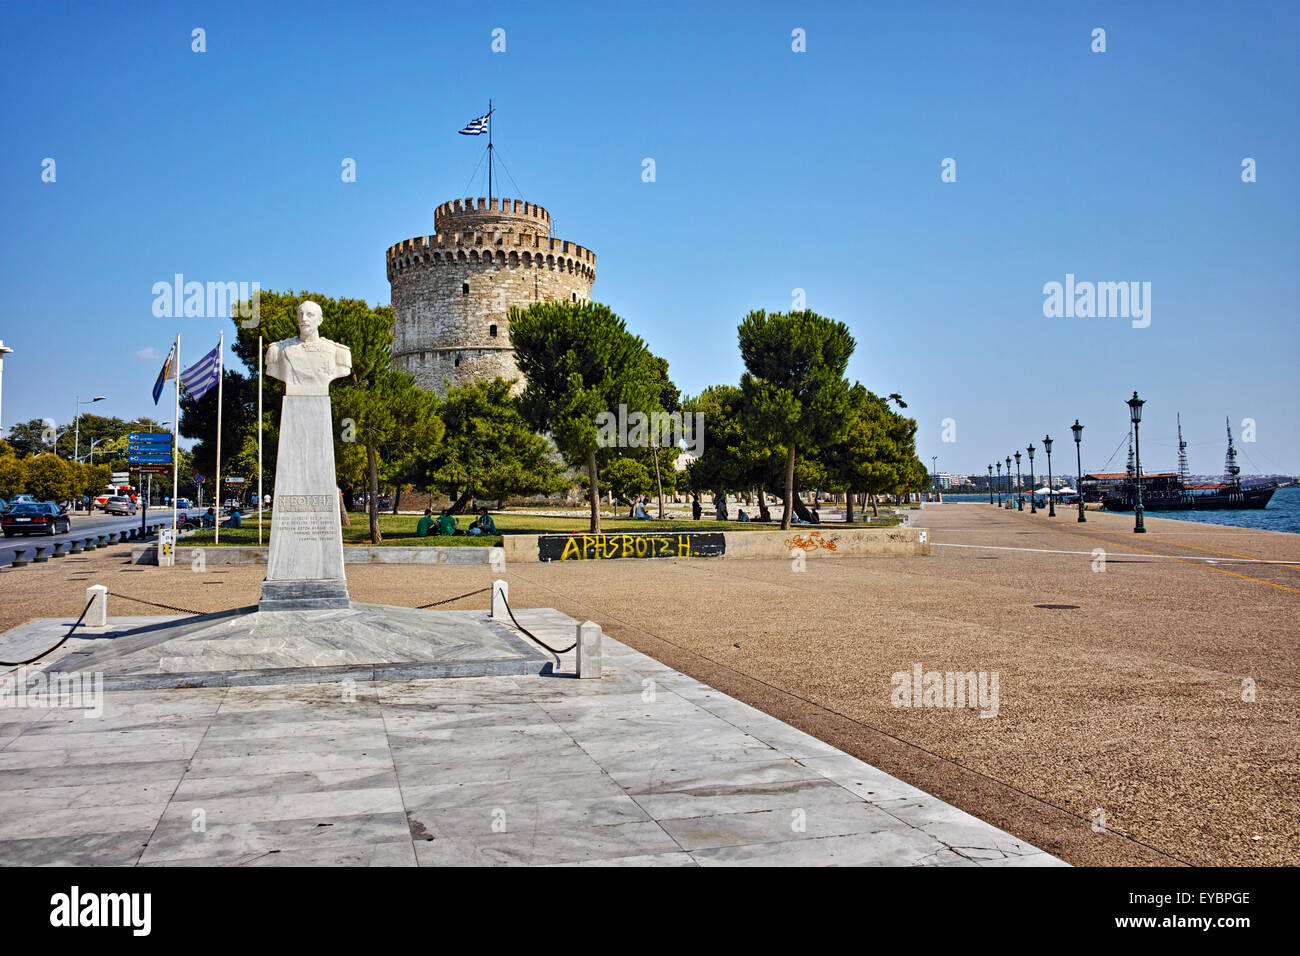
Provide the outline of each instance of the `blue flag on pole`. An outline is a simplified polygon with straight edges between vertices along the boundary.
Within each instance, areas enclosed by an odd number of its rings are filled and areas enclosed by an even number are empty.
[[[461,135],[480,135],[488,132],[488,122],[491,112],[490,112],[468,123],[462,130],[458,131]]]
[[[175,356],[175,342],[173,345],[168,355],[153,387],[152,394],[155,405],[157,405],[165,385],[166,380],[172,376],[172,367]]]

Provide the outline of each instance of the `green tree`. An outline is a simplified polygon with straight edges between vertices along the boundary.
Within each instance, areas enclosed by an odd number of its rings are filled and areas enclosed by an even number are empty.
[[[72,464],[52,454],[41,454],[26,461],[26,492],[32,495],[38,500],[59,502],[69,500],[78,493],[79,470]]]
[[[615,458],[603,467],[603,473],[607,485],[617,499],[621,499],[634,507],[636,500],[649,494],[655,487],[655,478],[644,463],[631,456],[622,456]]]
[[[624,321],[603,304],[563,302],[538,302],[523,310],[513,307],[510,314],[511,338],[519,368],[528,384],[520,397],[520,408],[526,420],[539,432],[548,433],[571,466],[588,469],[591,532],[600,532],[597,416],[602,412],[617,415],[621,404],[629,411],[649,413],[657,409],[662,388],[644,341],[627,330]]]
[[[491,381],[475,382],[449,389],[438,410],[445,427],[444,438],[427,464],[423,486],[444,492],[454,503],[453,511],[462,511],[476,495],[502,501],[508,497],[549,493],[560,487],[561,475],[547,442],[529,427],[510,392],[513,382],[498,377]]]
[[[0,498],[11,499],[16,495],[24,492],[26,483],[26,462],[18,457],[7,443],[0,442]]]
[[[844,374],[855,344],[846,325],[808,311],[769,314],[759,309],[747,315],[738,328],[741,356],[747,370],[740,381],[745,403],[743,418],[752,437],[783,449],[786,459],[784,480],[785,500],[781,528],[788,531],[793,510],[796,456],[800,444],[813,447],[836,441],[843,432],[850,390]]]

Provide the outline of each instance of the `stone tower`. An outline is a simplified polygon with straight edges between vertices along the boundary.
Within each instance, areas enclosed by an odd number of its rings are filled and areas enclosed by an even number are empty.
[[[515,378],[519,376],[510,340],[508,309],[541,301],[588,301],[595,276],[595,254],[569,241],[550,238],[550,215],[545,208],[519,200],[479,198],[446,202],[435,209],[435,234],[402,241],[387,250],[386,259],[395,319],[394,365],[412,374],[420,387],[444,396],[448,387],[494,377]]]

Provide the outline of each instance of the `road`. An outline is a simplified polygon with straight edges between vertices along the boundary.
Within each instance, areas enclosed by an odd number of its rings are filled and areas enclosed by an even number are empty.
[[[142,518],[139,513],[133,516],[108,516],[100,512],[88,515],[73,512],[70,533],[51,536],[35,535],[0,538],[0,566],[7,566],[13,559],[15,549],[25,549],[25,558],[30,561],[38,545],[52,545],[57,542],[63,542],[66,546],[71,540],[92,535],[104,535],[114,532],[121,532],[140,527]],[[171,508],[156,507],[148,510],[147,521],[151,524],[162,522],[171,523]],[[197,515],[198,509],[192,509],[188,513]]]

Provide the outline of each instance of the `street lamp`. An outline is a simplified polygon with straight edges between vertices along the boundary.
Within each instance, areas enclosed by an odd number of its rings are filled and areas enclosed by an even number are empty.
[[[1000,509],[1002,505],[1002,487],[1001,476],[1002,466],[1001,462],[997,462],[996,467],[998,472],[997,485],[997,505]]]
[[[1084,428],[1077,419],[1071,428],[1076,446],[1076,454],[1078,507],[1079,512],[1078,517],[1078,522],[1086,522],[1084,503],[1082,495],[1082,489],[1081,454],[1080,450],[1081,436]]]
[[[13,349],[4,345],[3,340],[0,340],[0,382],[2,382],[3,362],[4,355],[8,353],[13,353]],[[4,435],[3,428],[2,417],[0,417],[0,436]]]
[[[1135,522],[1134,533],[1145,533],[1142,498],[1140,458],[1140,445],[1138,434],[1144,400],[1140,400],[1135,390],[1132,398],[1125,403],[1130,407],[1131,418],[1134,432],[1135,456]]]
[[[937,473],[937,456],[932,456],[932,478],[934,485],[934,489],[937,495],[939,488],[939,483]]]
[[[1048,487],[1049,509],[1049,517],[1055,517],[1053,483],[1050,459],[1052,444],[1053,440],[1049,436],[1045,436],[1043,442],[1045,450],[1047,454],[1049,475]]]
[[[1006,464],[1006,479],[1008,491],[1007,499],[1005,507],[1009,510],[1013,507],[1011,488],[1011,457],[1007,456],[1005,460]]]
[[[1021,457],[1021,453],[1018,449],[1014,455],[1016,462],[1017,479],[1016,484],[1017,491],[1016,500],[1017,510],[1023,511],[1023,490],[1020,467]]]
[[[73,460],[78,459],[79,447],[79,414],[81,405],[86,404],[92,404],[99,401],[105,400],[106,396],[97,396],[87,401],[81,401],[78,395],[77,400],[77,411],[74,417],[75,423],[74,452]]]
[[[1037,514],[1035,492],[1033,485],[1035,484],[1034,467],[1035,446],[1031,443],[1027,449],[1029,463],[1030,483],[1031,514]]]
[[[989,479],[989,503],[994,504],[993,495],[993,467],[990,463],[988,467]]]

